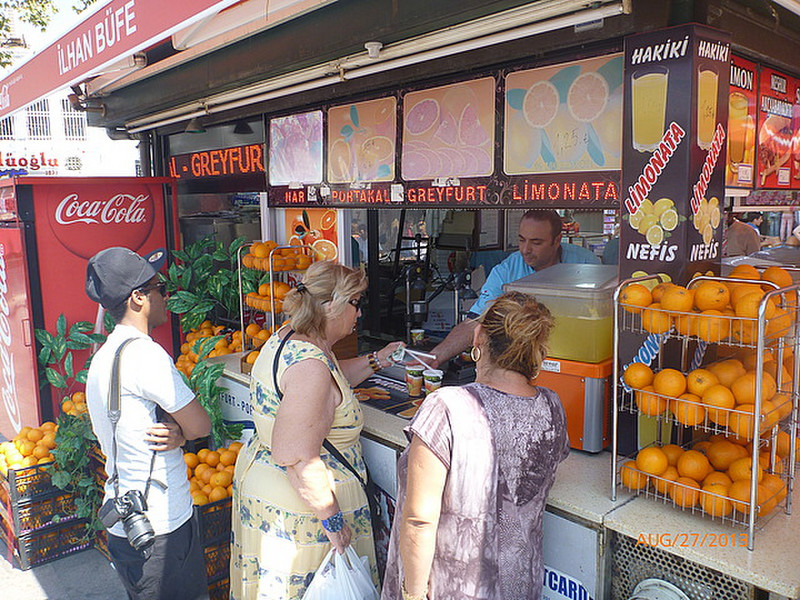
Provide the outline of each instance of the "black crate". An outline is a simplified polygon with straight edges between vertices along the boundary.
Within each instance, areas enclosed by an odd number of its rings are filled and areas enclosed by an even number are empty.
[[[4,522],[4,526],[9,530],[8,537],[19,536],[52,525],[75,519],[75,495],[62,492],[60,494],[44,498],[20,501],[15,503],[0,503],[0,514]]]
[[[108,547],[108,533],[104,528],[96,532],[96,536],[94,542],[94,547],[104,556],[110,561],[112,560]]]
[[[4,531],[0,532],[9,550],[13,552],[15,562],[20,569],[25,570],[91,547],[91,542],[86,540],[86,519],[77,519],[67,523],[50,526],[15,538],[7,538]]]
[[[229,577],[229,572],[231,549],[230,542],[227,540],[221,543],[204,547],[204,554],[207,578],[208,582],[213,582],[225,577]]]
[[[228,576],[227,576],[214,582],[209,583],[208,587],[209,595],[209,600],[228,600],[229,596],[230,581]]]
[[[231,528],[232,499],[229,497],[218,501],[200,506],[194,506],[201,536],[201,542],[204,547],[212,544],[229,541]]]
[[[8,469],[6,476],[0,472],[0,484],[6,492],[11,503],[15,503],[21,500],[45,497],[61,491],[52,484],[51,477],[46,468],[50,463],[17,469]]]

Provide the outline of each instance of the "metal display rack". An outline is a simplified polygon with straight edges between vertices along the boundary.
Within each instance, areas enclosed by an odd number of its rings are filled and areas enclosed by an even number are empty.
[[[683,449],[696,440],[683,441],[686,432],[692,437],[696,431],[712,434],[730,434],[726,425],[733,419],[752,419],[752,448],[751,457],[753,465],[759,464],[760,453],[769,444],[770,449],[769,464],[763,471],[777,474],[785,483],[785,498],[778,491],[758,505],[758,470],[751,468],[749,503],[733,502],[734,510],[724,517],[706,512],[697,501],[685,509],[669,495],[658,491],[672,485],[686,488],[685,494],[709,494],[720,499],[727,498],[647,474],[648,483],[635,493],[682,509],[727,523],[748,528],[748,550],[754,550],[754,531],[769,519],[769,515],[759,516],[760,512],[774,506],[773,515],[781,504],[787,515],[791,513],[793,481],[796,463],[798,423],[798,387],[800,383],[800,345],[798,317],[800,312],[800,283],[782,289],[768,281],[757,281],[758,285],[770,287],[761,299],[755,319],[725,314],[712,317],[702,325],[700,319],[690,326],[691,319],[699,319],[698,313],[683,313],[659,309],[670,316],[671,324],[666,331],[654,334],[644,328],[642,320],[647,308],[623,304],[619,298],[626,285],[658,279],[657,275],[627,279],[620,283],[614,293],[613,433],[612,476],[611,499],[616,500],[617,487],[621,484],[620,468],[635,457],[638,452],[628,457],[618,457],[619,412],[641,413],[636,401],[637,394],[648,393],[670,407],[652,418],[658,419],[656,445],[662,446],[662,424],[666,421],[679,425],[677,442]],[[714,344],[752,349],[755,353],[755,381],[761,383],[764,372],[765,352],[772,351],[776,364],[776,383],[779,403],[762,415],[765,400],[762,385],[755,385],[754,413],[703,404],[704,417],[691,427],[679,421],[671,410],[680,400],[655,393],[652,389],[645,391],[628,387],[623,381],[619,353],[620,332],[649,335],[658,342],[658,370],[665,368],[663,346],[669,339],[677,339],[681,342],[680,363],[676,368],[684,374],[701,366],[708,345]],[[777,455],[777,438],[780,431],[788,433],[790,441],[789,455],[782,459]],[[701,276],[693,279],[691,284],[707,280],[729,283],[755,284],[755,280]],[[792,355],[791,379],[787,382],[782,366],[789,351]],[[770,319],[766,317],[769,302],[774,302],[779,312]],[[746,513],[735,508],[737,504],[748,509]]]
[[[240,247],[238,254],[238,277],[240,312],[240,326],[243,337],[243,350],[246,352],[257,348],[248,345],[247,336],[244,332],[246,327],[245,318],[245,305],[254,310],[262,312],[268,316],[270,329],[274,332],[283,322],[285,317],[282,308],[282,303],[278,306],[275,294],[275,283],[282,281],[288,284],[288,273],[303,273],[306,269],[295,269],[277,270],[273,268],[275,258],[280,256],[279,252],[285,249],[296,250],[302,250],[303,254],[309,256],[311,263],[315,262],[315,253],[310,245],[283,245],[272,248],[266,258],[268,269],[254,269],[267,272],[269,276],[270,291],[268,309],[263,307],[247,303],[243,287],[242,269],[250,268],[243,265],[242,256],[243,250],[249,246]]]

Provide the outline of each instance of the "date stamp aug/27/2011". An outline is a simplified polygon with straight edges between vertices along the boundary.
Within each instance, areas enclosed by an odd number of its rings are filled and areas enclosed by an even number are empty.
[[[653,547],[672,548],[717,548],[748,547],[748,533],[744,532],[734,533],[664,532],[662,533],[640,533],[637,539],[636,545],[645,545]]]

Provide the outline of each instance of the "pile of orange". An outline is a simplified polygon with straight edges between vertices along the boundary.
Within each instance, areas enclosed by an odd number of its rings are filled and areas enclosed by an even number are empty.
[[[792,277],[786,270],[776,266],[769,267],[762,272],[750,265],[737,265],[730,274],[728,278],[755,282],[707,280],[689,284],[688,288],[668,282],[658,284],[651,289],[646,285],[635,283],[629,284],[620,292],[620,302],[627,312],[641,315],[642,328],[651,333],[667,333],[674,327],[678,333],[697,337],[708,342],[718,342],[729,338],[736,342],[751,344],[756,342],[758,309],[765,293],[775,289],[772,285],[757,282],[771,282],[784,289],[793,283]],[[769,339],[786,336],[794,322],[794,292],[771,298],[765,305],[766,334]]]
[[[260,285],[258,291],[248,293],[245,297],[245,304],[253,308],[266,312],[270,312],[281,313],[283,310],[283,301],[287,293],[292,289],[287,282],[276,281],[271,283],[264,283]]]
[[[55,437],[58,426],[49,420],[38,427],[23,427],[17,435],[10,441],[0,443],[0,472],[6,475],[9,469],[19,469],[45,463],[52,462],[54,458],[51,452],[56,446]]]
[[[244,267],[265,271],[269,271],[271,266],[273,271],[281,271],[304,270],[308,268],[314,260],[311,255],[306,249],[298,247],[300,243],[298,238],[292,238],[291,247],[279,247],[278,243],[271,240],[256,242],[251,245],[247,254],[243,255],[242,262]]]
[[[200,358],[193,348],[195,343],[199,340],[222,334],[226,331],[223,325],[214,325],[210,320],[206,320],[197,328],[186,335],[186,341],[181,345],[180,354],[176,362],[176,368],[189,377]],[[227,333],[224,338],[217,341],[214,347],[207,356],[210,358],[240,352],[243,348],[242,333],[238,330],[231,333]]]
[[[241,442],[232,442],[228,447],[215,450],[201,449],[196,454],[187,451],[184,455],[193,503],[198,506],[232,497],[232,485],[235,462],[242,447]]]
[[[61,412],[74,416],[79,416],[84,414],[88,414],[85,391],[77,391],[63,401],[61,405]]]
[[[620,467],[620,478],[622,485],[632,490],[642,490],[650,486],[657,492],[670,498],[678,507],[689,508],[698,507],[711,516],[728,517],[735,511],[745,516],[749,514],[750,483],[753,475],[751,451],[734,438],[716,435],[686,450],[673,444],[661,446],[650,446],[641,450],[634,459],[626,462]],[[782,463],[777,463],[775,473],[765,472],[769,461],[769,453],[762,450],[755,475],[758,481],[757,499],[759,517],[768,514],[786,497],[787,487],[780,475]],[[784,440],[786,455],[778,457],[783,458],[788,455],[788,442]]]
[[[753,440],[755,429],[755,412],[756,372],[737,358],[728,358],[694,370],[685,376],[680,371],[666,368],[654,373],[649,366],[639,363],[632,363],[624,370],[623,381],[634,390],[635,403],[640,412],[649,416],[659,416],[669,409],[678,423],[691,427],[714,424],[720,428],[726,428],[734,435],[746,441]],[[767,431],[791,413],[792,405],[789,396],[778,390],[775,377],[770,373],[776,368],[769,351],[765,357],[765,367],[760,383],[762,398],[760,430]],[[784,365],[782,376],[782,385],[786,390],[791,381],[790,374]],[[747,363],[751,367],[753,363],[751,358]]]

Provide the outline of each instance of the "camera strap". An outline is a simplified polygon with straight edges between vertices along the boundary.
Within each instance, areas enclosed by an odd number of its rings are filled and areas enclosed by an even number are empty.
[[[113,482],[115,498],[119,498],[119,480],[117,464],[117,448],[116,435],[117,425],[121,416],[121,391],[120,370],[121,354],[128,344],[138,339],[136,337],[125,340],[118,348],[113,359],[108,404],[108,416],[112,426],[112,449],[113,471],[111,478]],[[157,451],[153,451],[151,458],[148,476],[145,487],[144,496],[146,501],[148,495]]]

